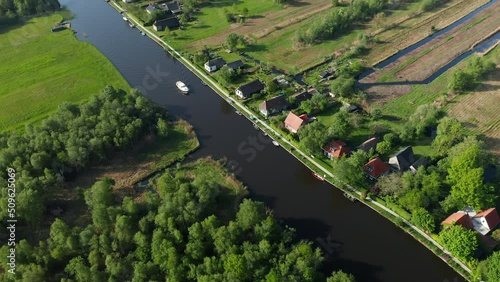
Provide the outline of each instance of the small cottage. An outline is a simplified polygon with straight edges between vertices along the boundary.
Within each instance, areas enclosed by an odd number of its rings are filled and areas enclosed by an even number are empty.
[[[293,133],[297,133],[303,125],[305,125],[308,119],[307,115],[303,115],[299,116],[296,115],[292,112],[291,111],[285,120],[284,125],[286,129]]]
[[[235,93],[239,98],[244,99],[249,98],[250,96],[263,90],[265,86],[261,81],[257,79],[251,82],[241,86],[236,89]]]
[[[323,147],[323,151],[324,155],[330,159],[337,159],[343,156],[348,156],[351,154],[351,150],[346,144],[346,143],[340,140],[332,140]]]
[[[223,58],[219,57],[208,61],[204,64],[204,68],[209,72],[213,72],[219,69],[226,64],[225,60]]]
[[[288,103],[285,97],[286,96],[281,95],[269,99],[264,101],[259,105],[259,109],[262,114],[267,117],[268,116],[277,113],[281,112],[287,108],[288,107]]]

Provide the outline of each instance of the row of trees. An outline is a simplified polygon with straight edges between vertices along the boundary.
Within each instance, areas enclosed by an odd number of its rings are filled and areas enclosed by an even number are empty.
[[[297,29],[295,41],[300,45],[309,45],[314,43],[318,39],[325,38],[331,38],[336,34],[343,32],[350,28],[354,24],[369,19],[387,7],[388,1],[386,0],[359,0],[355,1],[352,1],[350,5],[346,7],[336,7],[330,15],[318,19],[306,29]]]
[[[133,146],[144,134],[156,132],[158,124],[162,129],[166,125],[165,121],[167,117],[165,112],[135,90],[128,93],[122,90],[107,87],[98,95],[92,97],[86,102],[81,104],[63,103],[59,108],[57,112],[46,119],[39,125],[35,126],[28,124],[23,132],[5,132],[0,135],[0,169],[4,172],[0,176],[0,186],[7,187],[7,168],[14,168],[17,172],[16,176],[17,214],[20,220],[35,223],[43,216],[46,202],[55,188],[64,186],[65,178],[70,176],[70,171],[77,172],[92,163],[100,162],[110,156],[115,150],[124,150]],[[0,202],[7,203],[7,189],[2,189],[0,193]],[[0,209],[2,221],[7,215],[7,206],[2,204]]]
[[[473,56],[466,69],[459,69],[454,72],[448,86],[452,91],[459,93],[466,91],[471,90],[476,87],[480,80],[484,79],[488,73],[494,70],[496,66],[494,62],[483,57]]]
[[[19,241],[16,276],[4,274],[3,281],[178,281],[322,281],[326,278],[319,272],[323,259],[321,251],[312,247],[310,242],[296,240],[294,231],[279,224],[274,218],[267,215],[265,206],[261,203],[246,199],[240,205],[236,214],[222,210],[220,205],[228,196],[222,194],[219,183],[209,176],[196,175],[195,179],[189,176],[191,172],[180,169],[168,170],[157,181],[154,188],[157,192],[146,191],[139,202],[126,196],[121,202],[116,202],[111,178],[97,182],[83,195],[91,214],[92,222],[85,227],[72,227],[57,218],[50,228],[50,238],[34,246],[23,240]],[[353,277],[338,271],[326,281],[354,281]],[[231,220],[219,218],[213,214],[230,214]],[[8,250],[6,245],[0,249],[1,256],[7,256]]]
[[[34,15],[49,11],[54,11],[60,9],[60,3],[56,0],[0,0],[0,25],[5,24],[9,24],[17,21],[19,17]]]

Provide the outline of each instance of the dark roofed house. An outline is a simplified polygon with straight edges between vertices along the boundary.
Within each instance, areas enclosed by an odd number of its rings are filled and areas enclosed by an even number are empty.
[[[182,9],[180,7],[178,2],[177,1],[174,1],[166,3],[166,9],[167,11],[171,11],[174,14],[180,14],[182,13]]]
[[[213,72],[219,69],[226,64],[225,60],[223,58],[219,57],[218,58],[207,61],[204,65],[204,68],[209,72]]]
[[[264,89],[265,85],[259,80],[258,79],[251,82],[241,86],[237,88],[235,92],[238,97],[242,99],[244,99],[248,98],[253,94],[259,92]]]
[[[296,93],[290,96],[292,97],[296,100],[295,101],[296,106],[298,106],[304,101],[308,100],[312,98],[312,94],[306,91],[301,91],[303,92]]]
[[[236,70],[244,67],[244,63],[240,60],[237,60],[229,63],[227,63],[227,66],[229,69]]]
[[[328,70],[325,70],[323,71],[319,74],[320,78],[326,78],[330,74]]]
[[[422,157],[419,159],[410,166],[410,171],[411,169],[412,173],[416,173],[418,168],[422,166],[425,167],[428,163],[427,159],[424,157]]]
[[[148,12],[150,14],[154,13],[156,11],[156,7],[150,4],[151,5],[149,5],[145,8],[146,12]]]
[[[333,140],[326,144],[323,148],[324,155],[330,159],[339,158],[345,155],[345,156],[349,156],[351,152],[351,148],[347,147],[346,143],[340,140]]]
[[[405,171],[410,168],[410,167],[415,161],[415,157],[411,146],[407,146],[399,151],[394,156],[389,159],[389,163],[395,170],[400,171]]]
[[[441,224],[444,225],[452,225],[454,224],[459,225],[467,229],[474,229],[474,227],[471,219],[467,213],[460,211],[461,212],[456,212],[444,220]]]
[[[373,137],[365,141],[356,148],[362,150],[364,151],[367,152],[371,149],[375,149],[375,148],[379,141],[379,138],[377,137]]]
[[[168,29],[179,27],[180,24],[178,19],[176,18],[170,18],[166,19],[160,20],[154,22],[153,26],[154,30],[159,31],[163,31],[167,28],[170,28]]]
[[[293,133],[297,133],[303,125],[305,125],[308,119],[307,115],[303,115],[299,116],[296,115],[292,112],[291,111],[285,120],[284,123],[286,129]]]
[[[379,158],[378,157],[371,160],[367,163],[364,166],[364,170],[365,172],[371,180],[375,180],[377,179],[381,176],[387,174],[390,170],[390,166]]]
[[[285,97],[286,96],[280,95],[264,101],[259,105],[260,112],[266,117],[273,114],[278,113],[284,110],[288,107],[288,103]]]

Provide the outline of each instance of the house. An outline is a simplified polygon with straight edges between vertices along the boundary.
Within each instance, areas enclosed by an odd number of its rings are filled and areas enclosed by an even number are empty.
[[[373,137],[365,141],[356,148],[362,150],[366,152],[370,151],[371,148],[375,149],[377,144],[378,144],[379,140],[379,138],[377,137]]]
[[[209,72],[213,72],[219,69],[226,64],[225,60],[223,58],[219,57],[218,58],[207,61],[204,65],[204,68]]]
[[[381,176],[387,174],[390,170],[390,166],[379,158],[378,157],[371,160],[367,163],[364,166],[364,170],[365,172],[371,180],[375,180],[377,179]]]
[[[297,133],[303,125],[305,125],[308,119],[307,115],[302,115],[298,116],[296,115],[292,112],[291,111],[285,120],[284,124],[286,129],[293,133]]]
[[[286,96],[280,95],[264,101],[259,105],[259,109],[262,114],[267,117],[268,116],[273,114],[278,113],[284,110],[288,107],[288,103],[285,97]]]
[[[256,80],[241,86],[237,88],[235,92],[238,97],[242,99],[244,99],[249,98],[252,94],[257,93],[263,90],[265,86],[260,80],[256,79]]]
[[[156,7],[150,4],[151,5],[148,5],[145,9],[147,13],[152,14],[157,10]]]
[[[171,11],[173,15],[181,14],[183,12],[179,5],[180,4],[176,1],[171,1],[173,2],[169,2],[165,3],[165,11]]]
[[[472,217],[472,222],[476,231],[483,235],[485,235],[495,228],[497,226],[500,224],[500,218],[496,209],[497,208],[491,208],[484,211],[478,213]]]
[[[339,140],[332,140],[323,147],[323,149],[324,155],[330,159],[339,158],[343,156],[349,156],[351,152],[351,150],[343,141]]]
[[[454,213],[447,218],[443,221],[442,221],[441,225],[454,225],[452,224],[460,225],[465,228],[468,229],[474,229],[474,226],[472,221],[469,215],[463,211],[459,211]]]
[[[230,69],[235,70],[240,69],[244,67],[244,63],[240,60],[237,60],[229,63],[227,63],[227,67]]]
[[[157,31],[163,31],[167,28],[171,29],[174,28],[179,27],[180,24],[178,19],[176,18],[166,18],[168,19],[159,20],[154,22],[153,27],[154,30]]]
[[[416,173],[418,168],[421,166],[425,167],[428,163],[427,159],[424,157],[422,157],[419,159],[410,166],[409,168],[411,171],[411,172],[415,174]]]
[[[306,91],[301,91],[303,92],[296,93],[290,96],[293,97],[295,100],[295,105],[298,106],[303,102],[303,101],[308,100],[312,98],[312,94]]]
[[[319,75],[320,77],[321,78],[323,79],[330,75],[330,72],[327,70],[322,71]]]
[[[59,24],[51,28],[51,31],[54,32],[62,31],[62,30],[66,29],[66,26],[61,24]]]
[[[411,165],[415,162],[415,157],[411,146],[407,146],[399,151],[394,156],[389,159],[389,163],[393,168],[394,170],[401,171],[405,171],[409,169]]]

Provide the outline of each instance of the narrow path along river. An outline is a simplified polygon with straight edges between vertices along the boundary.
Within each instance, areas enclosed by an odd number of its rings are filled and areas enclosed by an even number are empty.
[[[268,139],[262,137],[245,118],[237,115],[232,107],[209,88],[201,84],[200,80],[179,62],[170,56],[160,47],[146,36],[142,36],[137,29],[131,29],[118,13],[103,0],[61,0],[62,4],[66,5],[76,15],[71,24],[79,38],[96,46],[117,68],[132,86],[141,89],[147,97],[166,108],[171,114],[185,119],[192,124],[200,139],[201,148],[189,158],[193,159],[204,156],[226,157],[231,163],[235,173],[248,187],[252,198],[263,201],[274,210],[274,215],[296,229],[301,238],[310,239],[328,255],[327,272],[340,268],[352,273],[361,281],[462,281],[459,275],[419,243],[381,216],[359,203],[353,203],[346,199],[339,190],[312,177],[310,171],[284,150],[273,146]],[[174,85],[177,80],[183,80],[193,91],[187,96],[180,94]]]

